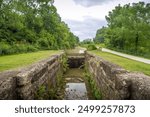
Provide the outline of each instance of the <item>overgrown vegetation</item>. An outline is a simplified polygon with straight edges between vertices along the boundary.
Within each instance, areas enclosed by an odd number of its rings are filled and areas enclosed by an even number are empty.
[[[35,99],[40,100],[56,100],[63,99],[63,91],[62,90],[64,86],[64,81],[62,77],[62,73],[59,72],[58,74],[57,72],[56,83],[57,84],[53,85],[52,86],[51,82],[47,82],[49,83],[45,85],[41,85],[38,90],[36,94],[35,95]]]
[[[66,53],[64,53],[60,61],[62,64],[63,73],[64,73],[69,69],[68,60]]]
[[[90,39],[87,39],[83,40],[81,43],[80,41],[80,46],[86,48],[88,50],[96,50],[97,48],[94,42]]]
[[[108,22],[108,27],[104,27],[98,30],[95,39],[94,37],[94,42],[96,43],[100,43],[104,42],[105,44],[108,48],[123,52],[141,56],[145,57],[150,58],[150,32],[149,34],[150,26],[150,3],[138,2],[140,3],[127,4],[123,6],[119,5],[115,7],[115,9],[109,12],[108,16],[106,16],[107,24]]]
[[[87,46],[87,50],[90,50],[88,51],[92,50],[96,50],[98,48],[94,45],[96,44],[90,44]]]
[[[97,30],[95,38],[93,40],[95,44],[105,43],[104,42],[105,37],[104,39],[105,36],[105,32],[107,28],[106,27],[102,27],[102,28]]]
[[[57,12],[57,10],[53,4],[53,0],[0,0],[0,55],[12,54],[17,53],[22,53],[40,50],[50,50],[74,48],[77,43],[79,42],[79,38],[72,33],[65,22],[63,22]]]
[[[96,100],[101,100],[102,98],[102,93],[101,93],[99,88],[98,87],[96,82],[92,75],[92,73],[91,75],[89,71],[88,70],[86,64],[85,66],[85,69],[84,76],[88,82],[88,84],[90,88],[91,92],[93,96]]]
[[[39,88],[36,94],[35,95],[35,99],[41,100],[45,99],[43,100],[62,100],[64,97],[65,84],[65,80],[63,79],[63,75],[66,71],[68,68],[67,59],[66,55],[63,55],[60,61],[61,65],[59,70],[60,71],[56,72],[55,84],[52,84],[51,81],[48,81],[48,84],[43,85],[42,84]]]

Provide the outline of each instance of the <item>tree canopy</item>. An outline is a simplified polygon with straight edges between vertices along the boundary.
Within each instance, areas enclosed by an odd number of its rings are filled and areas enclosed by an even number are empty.
[[[104,43],[104,38],[105,34],[104,36],[106,28],[107,27],[102,27],[102,28],[97,30],[95,38],[92,40],[96,43]]]
[[[107,47],[114,49],[119,50],[130,53],[141,55],[146,57],[146,56],[150,55],[150,12],[150,3],[146,4],[143,2],[138,2],[140,3],[127,4],[123,6],[119,5],[115,7],[115,9],[110,12],[109,13],[107,17],[106,15],[107,24],[108,22],[108,27],[106,28],[99,29],[95,38],[95,40],[99,40],[103,38],[105,43]]]
[[[72,33],[65,22],[62,21],[61,18],[57,12],[57,10],[53,4],[55,2],[52,0],[0,0],[0,51],[0,55],[10,54],[17,53],[33,51],[44,49],[63,49],[72,48],[76,45],[75,44],[79,42],[79,38]]]

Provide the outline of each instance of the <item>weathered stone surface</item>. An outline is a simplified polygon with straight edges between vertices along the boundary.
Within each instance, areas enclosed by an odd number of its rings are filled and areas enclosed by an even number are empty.
[[[130,73],[119,66],[106,61],[99,57],[95,55],[90,53],[86,53],[85,61],[88,68],[88,70],[92,75],[98,86],[98,88],[101,92],[104,100],[105,99],[144,99],[150,99],[150,77],[140,73]]]
[[[57,73],[62,70],[61,65],[60,66],[61,62],[59,59],[62,57],[63,52],[62,54],[52,56],[49,58],[45,60],[40,61],[28,67],[22,69],[18,71],[9,71],[0,73],[0,99],[23,99],[27,100],[30,99],[34,99],[34,97],[37,91],[42,84],[46,85],[49,83],[51,83],[51,85],[55,85]]]
[[[116,74],[116,78],[114,84],[115,84],[115,88],[118,92],[119,99],[130,99],[130,90],[129,92],[131,84],[131,83],[128,77],[122,76],[122,74]],[[129,74],[127,73],[122,73],[125,74]]]
[[[17,91],[18,97],[18,99],[25,100],[30,100],[34,99],[34,95],[36,90],[33,90],[32,86],[33,88],[33,85],[31,84],[29,84],[22,87],[19,87]]]
[[[33,65],[24,71],[23,71],[17,75],[17,83],[19,87],[18,90],[19,93],[18,94],[21,99],[34,99],[34,96],[41,85],[47,85],[49,82],[49,80],[51,84],[49,85],[55,85],[56,78],[57,74],[60,69],[60,64],[61,64],[59,60],[59,57],[61,57],[61,55],[57,55],[59,56],[54,56],[49,59],[44,60],[35,64],[36,65]]]
[[[5,72],[1,72],[0,75],[0,99],[16,99],[17,98],[16,91],[16,79],[13,77],[18,73],[20,72],[18,71],[9,71]]]
[[[121,74],[121,77],[123,77],[127,79],[129,83],[128,90],[128,91],[130,95],[129,94],[129,99],[139,100],[140,98],[140,100],[145,99],[150,99],[150,77],[147,76],[141,73],[128,73],[126,74]]]
[[[22,86],[27,85],[27,84],[32,82],[32,83],[36,81],[45,74],[45,73],[48,69],[48,66],[51,66],[51,64],[53,65],[52,63],[56,61],[54,60],[58,60],[54,57],[52,57],[49,59],[43,60],[26,68],[22,70],[19,74],[18,73],[16,77],[17,81],[17,85],[20,86]]]

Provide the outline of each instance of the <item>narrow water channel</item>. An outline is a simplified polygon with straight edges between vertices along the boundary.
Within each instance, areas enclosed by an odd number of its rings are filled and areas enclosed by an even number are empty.
[[[85,81],[84,75],[84,71],[83,69],[75,68],[71,68],[71,70],[70,68],[64,76],[65,80],[65,87],[64,100],[87,100],[92,99],[92,96],[90,91],[88,87],[88,85]]]
[[[71,68],[73,69],[69,69],[65,75],[64,77],[66,82],[65,93],[64,99],[67,100],[86,100],[88,99],[88,95],[86,85],[84,81],[83,70],[84,69],[75,68]]]
[[[92,94],[90,90],[89,89],[88,84],[84,75],[84,69],[83,67],[85,63],[85,59],[84,52],[85,50],[78,48],[75,49],[70,51],[67,51],[66,53],[68,57],[68,60],[69,70],[67,70],[67,71],[64,75],[65,83],[64,100],[86,100],[93,99],[93,96],[90,94]]]

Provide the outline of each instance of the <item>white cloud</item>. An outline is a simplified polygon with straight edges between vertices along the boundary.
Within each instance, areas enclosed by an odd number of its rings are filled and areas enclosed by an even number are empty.
[[[73,31],[75,35],[79,36],[81,40],[89,38],[93,38],[95,36],[97,29],[101,27],[102,25],[106,25],[106,21],[104,20],[98,20],[93,18],[85,17],[84,21],[67,20],[65,21],[71,29],[72,33]]]
[[[112,0],[75,0],[73,1],[77,4],[83,5],[81,6],[89,7],[103,4],[104,3],[111,1],[114,1]]]
[[[115,3],[113,4],[118,3],[118,4],[121,3],[119,4],[124,3],[122,4],[126,3],[124,4],[129,3],[137,2],[141,1],[150,2],[150,0],[74,0],[74,1],[77,5],[81,5],[85,7],[98,6],[96,5],[109,4],[111,2]]]
[[[59,13],[63,20],[64,19],[69,19],[81,21],[83,20],[83,15],[84,17],[85,13],[84,7],[77,5],[72,1],[74,0],[64,0],[66,1],[62,0],[55,0],[55,3],[54,4],[57,8],[58,13]]]
[[[80,37],[81,39],[92,38],[95,36],[96,30],[105,25],[106,25],[105,16],[109,14],[107,13],[116,7],[118,4],[124,5],[129,3],[138,2],[142,0],[55,0],[54,6],[55,5],[57,9],[57,10],[61,17],[63,21],[65,21],[69,26],[72,32]],[[150,0],[144,0],[142,1],[149,2]],[[96,25],[95,23],[96,21]],[[99,21],[99,25],[98,23]]]
[[[59,13],[63,20],[64,19],[68,19],[72,20],[83,21],[85,16],[86,18],[87,16],[90,17],[103,20],[105,19],[105,15],[106,15],[108,11],[112,9],[112,6],[110,5],[106,7],[106,5],[97,6],[93,7],[87,7],[89,8],[80,5],[76,5],[74,1],[72,0],[55,0],[55,4],[54,4],[57,8],[58,13]]]

